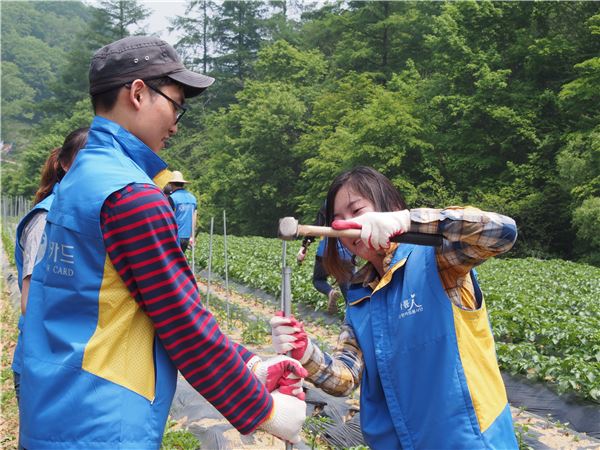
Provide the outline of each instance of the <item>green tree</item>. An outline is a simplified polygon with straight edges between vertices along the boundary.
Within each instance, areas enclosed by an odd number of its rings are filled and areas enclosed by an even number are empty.
[[[145,20],[149,17],[151,13],[149,9],[136,0],[100,0],[100,7],[97,11],[100,17],[104,18],[104,23],[115,32],[117,39],[123,38],[132,34],[145,34],[145,29],[142,25]]]
[[[203,73],[209,73],[211,61],[210,50],[212,44],[213,24],[213,18],[216,7],[215,2],[208,0],[193,0],[188,2],[184,16],[176,16],[172,21],[168,31],[178,30],[183,34],[175,46],[188,66],[199,68]]]
[[[578,237],[577,249],[583,260],[596,265],[600,265],[600,197],[589,197],[574,211],[573,218],[574,225],[577,230],[577,239]]]
[[[563,136],[563,145],[557,157],[558,172],[562,183],[572,196],[573,222],[578,240],[576,244],[576,251],[586,259],[596,264],[600,264],[600,246],[593,234],[596,230],[593,221],[598,219],[598,200],[600,196],[600,57],[592,57],[574,65],[576,77],[571,81],[563,85],[558,97],[560,108],[566,119],[568,131]],[[595,14],[586,21],[591,37],[590,42],[595,42],[600,52],[600,14]]]
[[[66,54],[72,47],[75,38],[73,34],[85,26],[86,7],[78,3],[74,3],[72,8],[64,8],[63,2],[3,2],[1,20],[2,58],[2,112],[1,125],[3,142],[13,142],[16,153],[7,156],[11,158],[32,140],[31,126],[39,122],[46,114],[42,106],[53,95],[49,87],[57,78],[57,74],[64,63]]]
[[[29,146],[21,151],[18,164],[2,165],[2,192],[9,195],[21,195],[33,197],[38,186],[42,167],[52,149],[62,144],[67,134],[77,128],[89,125],[92,119],[92,115],[88,100],[83,100],[72,106],[72,115],[60,121],[55,121],[46,132],[34,138]]]
[[[218,6],[215,16],[213,31],[213,40],[215,47],[215,55],[213,59],[213,69],[212,73],[219,81],[219,85],[212,92],[216,94],[215,107],[226,105],[235,101],[235,93],[244,87],[245,80],[252,75],[253,65],[257,58],[258,51],[265,37],[264,22],[267,10],[265,2],[261,1],[255,1],[251,2],[226,0]]]
[[[137,0],[104,0],[99,3],[99,7],[91,7],[91,17],[86,28],[76,34],[76,43],[67,55],[67,62],[61,66],[56,82],[48,84],[54,96],[42,105],[42,109],[50,113],[64,116],[69,114],[71,105],[89,96],[88,89],[89,84],[88,79],[89,63],[95,51],[109,43],[132,34],[144,34],[142,25],[145,19],[149,17],[150,11]]]
[[[243,91],[238,92],[238,104],[231,106],[228,112],[219,118],[203,143],[204,150],[212,156],[204,165],[204,185],[215,207],[226,209],[231,219],[231,230],[235,233],[262,235],[272,235],[277,218],[293,211],[294,180],[299,176],[301,160],[291,151],[301,132],[307,108],[290,87],[278,82],[249,82]]]

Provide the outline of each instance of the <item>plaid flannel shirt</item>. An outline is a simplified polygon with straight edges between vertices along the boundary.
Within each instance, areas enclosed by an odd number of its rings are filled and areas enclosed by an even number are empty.
[[[450,300],[456,305],[465,309],[474,309],[478,307],[475,301],[474,290],[469,274],[471,269],[488,259],[506,252],[512,247],[516,239],[516,225],[513,219],[496,213],[482,211],[472,207],[451,207],[444,209],[436,209],[422,208],[410,210],[411,220],[410,231],[423,233],[443,235],[444,241],[436,256],[438,268],[443,285]],[[314,344],[307,348],[308,354],[303,357],[303,365],[309,373],[308,379],[332,395],[341,396],[347,395],[360,384],[363,364],[362,354],[352,327],[345,321],[332,356],[322,351]],[[353,276],[352,283],[361,283],[374,289],[379,282],[380,276],[372,265],[368,263]],[[387,271],[398,244],[392,244],[384,256],[384,270]]]

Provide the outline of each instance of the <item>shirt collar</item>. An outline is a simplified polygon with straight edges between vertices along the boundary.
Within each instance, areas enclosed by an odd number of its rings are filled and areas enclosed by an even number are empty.
[[[150,178],[154,178],[160,171],[166,169],[167,165],[157,154],[138,138],[115,122],[100,116],[95,116],[90,129],[90,133],[97,132],[110,133],[119,144],[124,153],[136,163]]]

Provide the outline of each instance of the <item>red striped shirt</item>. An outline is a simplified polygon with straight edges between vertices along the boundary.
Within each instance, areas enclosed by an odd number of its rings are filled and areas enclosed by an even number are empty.
[[[111,195],[105,202],[102,209],[101,223],[105,244],[109,257],[133,297],[151,319],[157,333],[174,363],[191,385],[220,411],[234,427],[244,434],[250,433],[269,416],[272,406],[272,398],[265,388],[246,367],[246,362],[254,355],[240,345],[231,342],[221,331],[212,315],[202,306],[195,279],[179,246],[176,233],[177,228],[172,210],[165,196],[155,185],[132,184]]]

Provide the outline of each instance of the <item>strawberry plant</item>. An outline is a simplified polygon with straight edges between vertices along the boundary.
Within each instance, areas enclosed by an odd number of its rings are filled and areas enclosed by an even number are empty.
[[[600,403],[600,268],[561,260],[515,259],[491,259],[476,269],[487,305],[497,345],[498,359],[502,369],[551,384],[560,392],[569,391]],[[258,237],[242,237],[228,236],[228,263],[229,277],[249,286],[261,289],[279,298],[281,287],[281,240]],[[312,276],[316,243],[310,249],[303,265],[298,265],[295,258],[300,246],[299,240],[287,245],[287,263],[292,269],[292,296],[294,304],[301,302],[316,309],[325,309],[326,298],[316,291],[312,284]],[[213,236],[212,271],[224,275],[223,241],[221,236]],[[198,266],[206,267],[208,259],[208,234],[200,234],[196,254]]]

